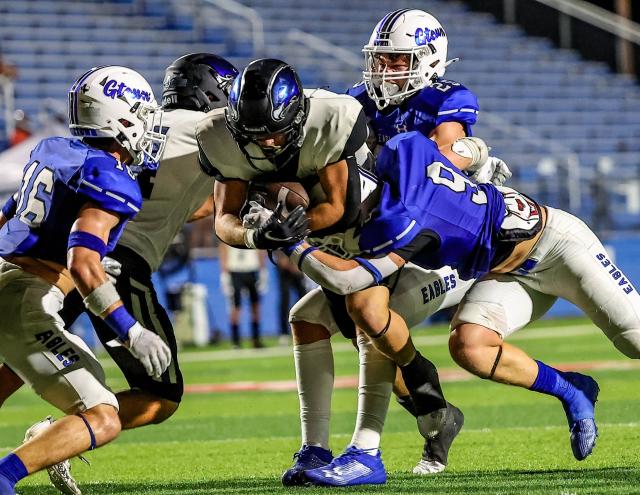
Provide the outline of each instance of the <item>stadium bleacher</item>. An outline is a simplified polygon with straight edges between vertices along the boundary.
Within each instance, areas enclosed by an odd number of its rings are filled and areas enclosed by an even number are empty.
[[[254,56],[266,55],[283,58],[297,67],[306,86],[322,86],[341,92],[359,80],[360,66],[339,56],[332,57],[291,40],[288,33],[295,28],[349,51],[357,61],[374,25],[388,11],[399,7],[393,0],[352,1],[330,0],[320,3],[307,0],[242,0],[242,4],[256,10],[264,22],[266,46],[264,53],[255,52],[248,22],[202,1],[126,0],[96,1],[0,0],[0,45],[5,57],[21,69],[16,85],[16,106],[35,116],[41,109],[43,97],[64,101],[68,85],[82,72],[93,65],[117,63],[137,68],[160,93],[163,70],[171,60],[187,52],[208,51],[220,53],[241,67]],[[628,180],[640,170],[640,88],[632,77],[612,74],[605,64],[582,60],[576,52],[555,48],[549,40],[529,37],[518,26],[498,24],[490,14],[469,11],[462,1],[425,0],[404,2],[403,7],[415,7],[430,11],[442,22],[449,36],[449,58],[460,57],[461,61],[450,66],[446,76],[463,83],[478,95],[482,112],[474,132],[491,143],[495,155],[505,157],[515,170],[516,185],[531,191],[531,187],[517,180],[531,175],[522,169],[536,170],[542,158],[551,154],[577,155],[582,172],[581,203],[587,212],[592,210],[588,183],[601,156],[610,156],[617,167],[632,171],[614,175]],[[634,226],[638,223],[631,214],[631,226],[622,220],[628,212],[622,203],[617,227]],[[526,129],[527,139],[521,139],[522,129]],[[499,119],[482,118],[490,113]]]

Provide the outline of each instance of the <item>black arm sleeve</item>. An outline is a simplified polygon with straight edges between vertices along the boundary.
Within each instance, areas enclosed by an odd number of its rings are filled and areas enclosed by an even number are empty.
[[[421,254],[426,254],[426,252],[437,250],[440,244],[440,238],[435,232],[428,230],[423,230],[408,244],[401,248],[392,251],[406,261],[410,261],[414,258]]]

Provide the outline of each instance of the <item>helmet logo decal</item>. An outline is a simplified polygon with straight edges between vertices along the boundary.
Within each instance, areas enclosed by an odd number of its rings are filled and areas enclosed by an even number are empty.
[[[103,87],[103,94],[112,99],[120,98],[126,94],[130,95],[135,100],[142,100],[149,103],[152,99],[150,92],[136,88],[129,87],[123,82],[119,82],[115,79],[108,79],[106,78],[100,83]]]
[[[446,37],[446,34],[443,28],[441,27],[435,29],[431,29],[424,27],[426,28],[417,28],[414,35],[415,39],[416,45],[423,46],[441,37]]]
[[[273,109],[272,114],[274,120],[279,121],[285,117],[285,111],[290,104],[300,95],[299,87],[296,83],[295,77],[291,71],[285,69],[282,73],[278,75],[273,85],[272,92]]]

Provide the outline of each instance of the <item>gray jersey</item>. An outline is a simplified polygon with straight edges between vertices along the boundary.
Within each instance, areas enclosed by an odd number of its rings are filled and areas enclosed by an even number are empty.
[[[305,94],[309,99],[309,111],[303,130],[303,142],[298,154],[287,165],[280,167],[268,160],[248,160],[231,136],[225,125],[224,110],[213,110],[198,124],[196,134],[201,150],[200,160],[211,169],[217,180],[238,179],[248,181],[255,179],[279,181],[278,180],[300,181],[313,190],[314,180],[319,171],[327,165],[353,156],[356,164],[363,165],[368,159],[368,150],[366,146],[366,118],[359,102],[352,97],[318,89],[312,90],[305,89]],[[251,156],[264,156],[257,145],[250,143],[246,149]]]
[[[156,173],[143,172],[139,178],[144,200],[141,210],[134,220],[127,224],[119,243],[133,250],[147,261],[152,271],[157,270],[170,244],[185,223],[213,192],[213,180],[201,171],[198,162],[198,148],[195,136],[196,123],[206,115],[201,112],[178,109],[164,111],[161,130],[167,135],[166,147]]]

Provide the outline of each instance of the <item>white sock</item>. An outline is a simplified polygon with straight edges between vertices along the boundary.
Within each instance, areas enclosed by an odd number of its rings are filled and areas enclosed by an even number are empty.
[[[360,449],[366,449],[372,456],[377,454],[396,373],[396,364],[376,350],[374,346],[367,337],[359,336],[358,341],[360,363],[358,411],[356,425],[351,444]]]
[[[303,445],[318,446],[329,450],[329,425],[331,410],[331,402],[334,380],[334,362],[330,339],[324,339],[310,344],[294,345],[293,349],[299,398],[302,442]]]

